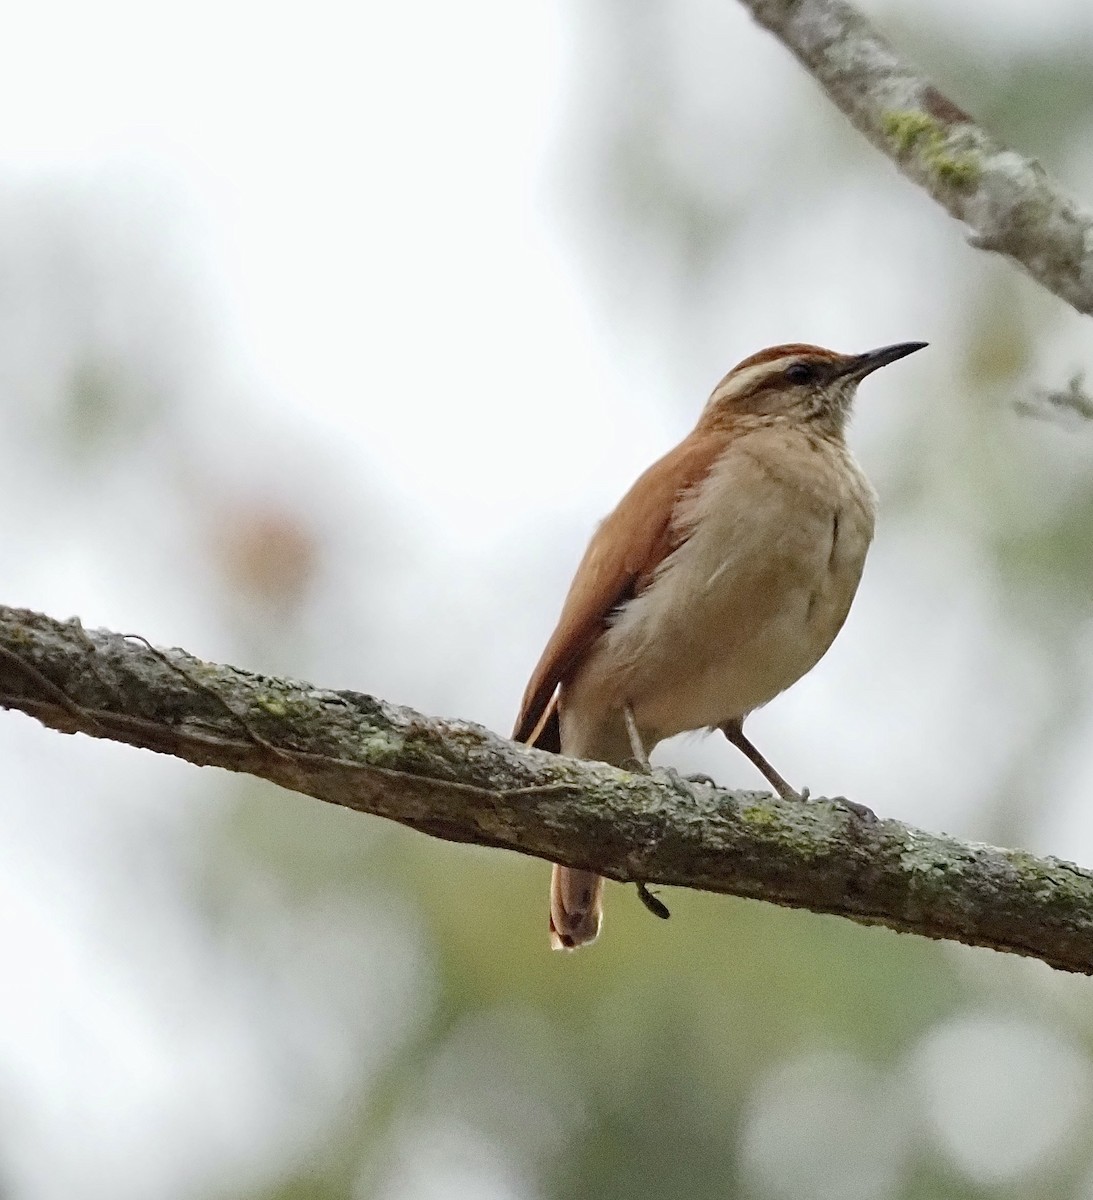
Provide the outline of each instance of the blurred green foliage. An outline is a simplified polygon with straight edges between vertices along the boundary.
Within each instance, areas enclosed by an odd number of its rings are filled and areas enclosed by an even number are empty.
[[[241,862],[294,904],[323,898],[377,913],[413,912],[426,965],[410,1028],[344,1098],[328,1131],[254,1200],[404,1200],[466,1195],[611,1200],[1050,1200],[1093,1195],[1093,1138],[1087,1101],[1076,1102],[1083,1121],[1042,1138],[1043,1151],[1000,1175],[960,1159],[923,1091],[921,1058],[935,1031],[969,1014],[1011,1018],[1053,1030],[1093,1080],[1093,1019],[1088,986],[1029,965],[758,903],[691,893],[667,894],[672,920],[653,921],[630,890],[610,884],[605,934],[595,949],[567,957],[547,952],[545,863],[443,844],[246,781],[200,880],[199,901],[215,929]],[[951,396],[929,403],[908,427],[886,491],[889,505],[923,524],[960,528],[978,549],[1009,637],[1023,646],[1054,685],[1027,731],[998,735],[998,757],[1011,765],[985,805],[980,826],[1003,840],[1020,840],[1045,756],[1062,751],[1090,685],[1071,649],[1089,620],[1093,573],[1093,479],[1075,469],[1048,498],[1030,426],[1002,420],[1015,382],[1028,374],[1058,318],[1058,300],[1041,295],[1008,264],[979,256],[954,338],[963,347]],[[892,170],[817,95],[802,74],[790,121],[769,131],[768,161],[711,181],[699,169],[718,155],[719,121],[687,126],[687,60],[663,53],[674,6],[613,0],[594,7],[596,87],[584,80],[595,138],[579,168],[588,271],[604,303],[636,315],[643,293],[669,294],[681,359],[713,278],[736,249],[749,213],[780,196],[790,164],[793,197],[821,200],[835,171],[867,177]],[[939,80],[958,80],[952,95],[998,133],[1057,168],[1093,124],[1090,44],[987,62],[966,44],[930,35],[904,14],[907,45]],[[75,366],[62,420],[72,462],[87,461],[150,427],[165,408],[104,358]],[[282,608],[268,637],[288,641],[292,621]],[[303,603],[303,586],[285,589],[288,604]],[[952,236],[938,209],[938,239]]]
[[[669,895],[671,922],[652,921],[630,891],[610,884],[605,934],[597,948],[567,958],[546,953],[546,865],[432,842],[350,817],[282,815],[280,837],[271,835],[268,796],[259,793],[238,810],[237,836],[284,881],[413,904],[424,921],[434,991],[426,1019],[352,1105],[331,1150],[266,1194],[272,1199],[411,1196],[393,1164],[428,1152],[431,1138],[451,1129],[471,1165],[479,1154],[508,1164],[518,1183],[479,1194],[679,1200],[867,1198],[874,1200],[1039,1200],[1086,1195],[1093,1170],[1093,1138],[1083,1123],[1021,1169],[999,1175],[958,1162],[931,1124],[914,1066],[933,1030],[972,1012],[1069,1027],[1068,1004],[1077,1007],[1084,1055],[1093,1047],[1085,986],[1015,960],[1000,961],[829,918],[694,893]],[[938,490],[956,499],[947,515],[967,524],[994,574],[1013,638],[1024,638],[1058,684],[984,824],[1019,837],[1024,794],[1045,738],[1064,730],[1086,683],[1068,671],[1066,647],[1088,614],[1093,563],[1093,478],[1072,480],[1065,504],[1018,520],[1038,488],[1022,446],[1027,430],[1000,421],[1000,400],[1029,369],[1059,303],[1038,295],[1006,263],[982,261],[971,266],[992,281],[963,312],[960,402],[925,411],[890,482],[889,497],[927,519]],[[680,328],[705,302],[704,281],[773,177],[760,168],[755,192],[718,197],[679,167],[678,138],[717,136],[717,129],[680,129],[678,62],[662,54],[671,6],[614,4],[597,7],[598,65],[599,142],[585,160],[584,195],[594,196],[597,255],[608,300],[649,265],[633,260],[603,267],[629,243],[651,239],[670,249],[658,261],[669,277],[638,285],[674,288]],[[1076,136],[1089,136],[1093,105],[1087,46],[1050,56],[1015,48],[1009,61],[986,63],[965,44],[931,38],[920,29],[904,31],[926,69],[958,82],[952,94],[1004,137],[1056,164]],[[794,1104],[770,1082],[819,1056],[878,1083],[861,1093],[859,1118],[841,1123],[838,1072],[803,1095],[799,1120],[774,1121],[788,1158],[808,1158],[810,1173],[778,1183],[777,1146],[756,1143],[756,1106],[767,1087],[790,1115]],[[817,99],[798,104],[799,129],[771,129],[772,162],[808,161],[807,187],[823,192],[822,145],[832,152],[826,169],[881,173],[890,169]],[[867,1168],[873,1110],[894,1105],[892,1149]],[[433,1179],[428,1196],[475,1193],[455,1177]],[[949,218],[936,212],[939,239]]]

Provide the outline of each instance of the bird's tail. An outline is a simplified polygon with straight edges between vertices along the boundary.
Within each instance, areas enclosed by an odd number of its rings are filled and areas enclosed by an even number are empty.
[[[603,903],[603,878],[592,872],[555,864],[552,869],[550,893],[550,940],[552,949],[571,950],[594,941],[599,933],[602,921]],[[534,747],[554,753],[561,753],[561,735],[558,692],[554,692],[537,718],[533,719],[537,710],[534,701],[530,706],[525,696],[524,708],[513,735],[514,739]]]
[[[599,933],[602,921],[603,878],[590,871],[554,865],[552,871],[550,894],[550,935],[552,948],[570,950],[594,941]]]

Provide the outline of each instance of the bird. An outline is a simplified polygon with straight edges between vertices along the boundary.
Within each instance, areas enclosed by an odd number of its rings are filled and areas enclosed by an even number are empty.
[[[846,429],[857,387],[870,374],[925,347],[925,342],[904,342],[857,354],[842,354],[810,344],[790,343],[761,350],[737,364],[715,387],[690,434],[644,472],[596,530],[577,568],[557,624],[526,686],[512,739],[579,759],[648,770],[649,755],[659,742],[685,731],[718,730],[754,764],[783,800],[803,800],[743,733],[744,720],[810,671],[826,653],[848,616],[874,532],[877,497],[846,443]],[[603,879],[592,870],[555,864],[550,887],[550,942],[555,949],[571,950],[596,940],[603,920]]]

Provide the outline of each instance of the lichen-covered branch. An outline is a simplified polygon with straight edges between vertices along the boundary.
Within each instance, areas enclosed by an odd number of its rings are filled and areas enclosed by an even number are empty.
[[[327,690],[198,660],[180,649],[156,650],[140,637],[92,630],[27,611],[0,607],[0,707],[21,710],[53,729],[119,741],[197,763],[248,773],[323,800],[391,819],[439,838],[502,848],[596,870],[619,881],[639,880],[739,895],[1039,958],[1058,969],[1093,974],[1093,874],[1067,863],[930,834],[893,821],[866,822],[832,802],[786,803],[766,794],[694,788],[525,749],[470,723],[429,718],[359,693]]]
[[[842,0],[741,0],[760,24],[775,34],[814,76],[834,102],[861,132],[957,219],[969,226],[973,245],[1009,256],[1044,286],[1084,314],[1093,314],[1093,211],[1079,204],[1036,162],[1001,145],[929,81],[908,65],[856,10]]]

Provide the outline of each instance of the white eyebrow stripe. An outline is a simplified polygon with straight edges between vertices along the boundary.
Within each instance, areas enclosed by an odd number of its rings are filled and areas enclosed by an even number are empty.
[[[777,359],[758,364],[740,371],[730,372],[714,391],[710,398],[710,403],[718,403],[731,397],[746,394],[766,379],[781,375],[789,365],[801,359],[799,354],[788,354]]]

